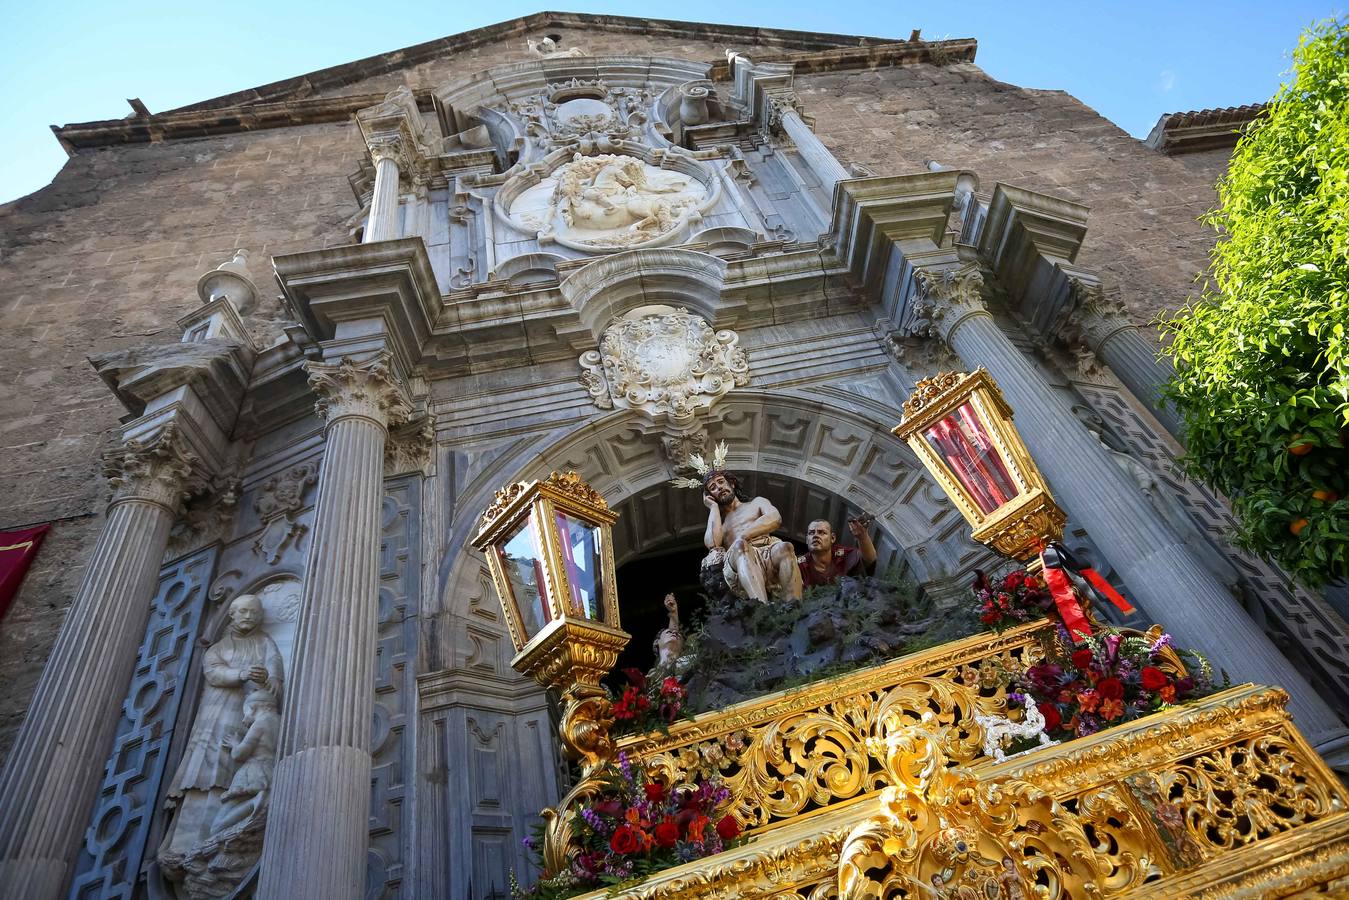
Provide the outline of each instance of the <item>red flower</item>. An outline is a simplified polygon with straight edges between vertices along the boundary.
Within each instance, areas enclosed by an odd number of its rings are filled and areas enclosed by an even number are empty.
[[[1046,722],[1044,727],[1046,731],[1052,731],[1057,729],[1062,725],[1062,720],[1059,711],[1055,705],[1048,703],[1040,703],[1036,706]]]
[[[691,842],[699,844],[703,843],[704,839],[704,831],[710,820],[705,816],[697,813],[688,825],[688,837]]]
[[[644,785],[645,796],[647,800],[651,802],[659,802],[664,796],[664,786],[657,782],[649,782]]]
[[[1094,652],[1089,648],[1084,648],[1076,650],[1072,653],[1071,658],[1073,665],[1080,670],[1086,670],[1090,665],[1094,658]]]
[[[595,812],[601,815],[616,819],[623,815],[623,807],[620,801],[611,799],[602,801],[596,803],[593,808]]]
[[[661,693],[667,695],[682,695],[684,690],[678,679],[671,677],[666,677],[663,681],[661,687]]]
[[[1151,666],[1145,666],[1141,671],[1141,683],[1143,688],[1150,691],[1157,691],[1169,684],[1169,679],[1165,673],[1158,668]]]
[[[667,849],[672,847],[677,843],[680,831],[678,825],[672,820],[668,819],[655,826],[653,833],[655,843],[658,847]]]
[[[1124,695],[1124,691],[1123,684],[1116,678],[1112,676],[1100,680],[1095,686],[1096,692],[1103,700],[1121,700]]]
[[[621,855],[630,854],[638,851],[640,840],[636,829],[625,823],[616,829],[610,840],[610,849],[614,852]]]
[[[731,815],[727,815],[718,821],[715,827],[718,834],[723,840],[732,840],[740,834],[740,826],[737,819]]]

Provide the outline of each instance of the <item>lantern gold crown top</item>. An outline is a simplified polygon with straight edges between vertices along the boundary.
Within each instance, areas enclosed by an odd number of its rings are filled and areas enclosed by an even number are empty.
[[[897,436],[907,440],[911,434],[943,416],[977,388],[985,388],[1000,410],[1010,419],[1012,414],[997,384],[984,368],[980,367],[971,373],[945,372],[921,380],[917,383],[913,392],[903,405],[903,420],[891,431]]]
[[[544,490],[572,500],[592,511],[608,513],[609,507],[602,495],[591,487],[576,471],[552,472],[544,481],[516,482],[497,490],[491,503],[483,512],[481,526],[485,527],[498,519],[517,501],[537,485]]]

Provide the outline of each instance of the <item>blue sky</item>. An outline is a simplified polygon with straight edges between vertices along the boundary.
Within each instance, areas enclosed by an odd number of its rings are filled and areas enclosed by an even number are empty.
[[[0,83],[8,89],[0,113],[0,203],[47,185],[66,159],[48,125],[122,117],[130,111],[124,100],[138,96],[155,112],[538,11],[541,6],[501,0],[493,3],[427,2],[420,0],[326,0],[310,2],[235,0],[226,3],[63,0],[0,0]],[[1161,113],[1262,101],[1278,87],[1301,28],[1342,8],[1328,2],[1183,2],[976,2],[868,3],[849,0],[803,3],[788,0],[600,2],[564,5],[562,9],[905,38],[916,27],[928,38],[973,37],[979,40],[977,63],[995,78],[1022,86],[1067,90],[1135,136],[1143,138]]]

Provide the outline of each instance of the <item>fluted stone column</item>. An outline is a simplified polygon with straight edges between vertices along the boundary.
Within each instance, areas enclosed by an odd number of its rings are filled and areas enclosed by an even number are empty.
[[[1175,369],[1169,361],[1159,356],[1159,346],[1125,315],[1099,288],[1088,289],[1087,297],[1073,316],[1081,339],[1088,349],[1110,368],[1132,393],[1148,408],[1167,431],[1179,438],[1182,434],[1182,425],[1174,410],[1162,400],[1162,390],[1175,374]]]
[[[370,213],[362,243],[397,239],[399,235],[398,220],[400,193],[400,157],[403,151],[402,139],[395,135],[371,142],[370,151],[375,164],[375,179]]]
[[[132,674],[172,523],[187,492],[199,486],[195,463],[175,425],[169,424],[148,440],[131,440],[105,456],[105,468],[114,490],[107,517],[0,780],[0,896],[9,900],[43,900],[62,897],[118,722],[118,711]]]
[[[1086,527],[1092,539],[1128,586],[1130,597],[1149,617],[1163,624],[1180,644],[1198,649],[1238,680],[1281,686],[1291,694],[1290,706],[1299,727],[1314,744],[1324,748],[1345,738],[1346,730],[1334,713],[1220,583],[1153,509],[1136,485],[1107,457],[1105,449],[1075,417],[1066,401],[1054,391],[996,323],[981,299],[982,279],[976,269],[957,276],[921,273],[919,278],[934,328],[971,370],[982,365],[994,376],[1015,413],[1017,428],[1067,514]]]
[[[310,363],[310,383],[319,397],[318,411],[327,421],[326,444],[302,595],[291,685],[287,693],[262,859],[259,897],[265,900],[355,900],[364,896],[371,782],[371,738],[376,648],[384,452],[389,427],[406,419],[410,406],[389,372],[385,355],[366,362]]]
[[[772,108],[782,128],[792,140],[803,160],[820,181],[826,195],[831,196],[837,182],[852,177],[790,104],[785,101],[774,101]]]

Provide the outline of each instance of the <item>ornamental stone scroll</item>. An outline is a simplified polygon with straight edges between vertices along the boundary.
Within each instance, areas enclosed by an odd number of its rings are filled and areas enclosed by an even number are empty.
[[[596,406],[602,409],[632,409],[640,411],[654,422],[686,423],[732,389],[749,383],[749,364],[736,332],[727,329],[714,331],[706,320],[681,307],[650,305],[633,310],[612,322],[604,332],[599,351],[590,350],[580,356],[581,379]]]

